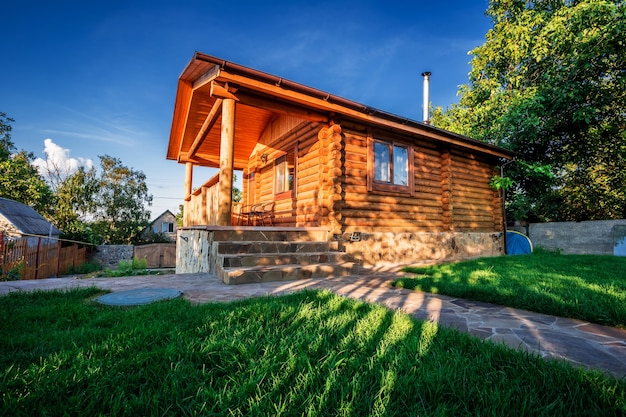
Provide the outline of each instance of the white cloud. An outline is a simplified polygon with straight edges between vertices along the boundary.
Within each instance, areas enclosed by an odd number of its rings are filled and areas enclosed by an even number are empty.
[[[37,158],[33,161],[33,164],[43,176],[50,179],[52,177],[65,177],[70,175],[77,171],[80,167],[84,167],[89,170],[95,165],[91,159],[81,157],[77,158],[70,157],[70,149],[64,148],[52,141],[53,140],[49,138],[44,140],[44,152],[47,159]]]

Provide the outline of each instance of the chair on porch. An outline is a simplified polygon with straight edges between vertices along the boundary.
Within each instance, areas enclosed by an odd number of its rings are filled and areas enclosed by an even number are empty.
[[[261,205],[259,204],[251,204],[253,205],[249,205],[241,207],[238,218],[238,224],[240,225],[244,225],[246,226],[251,224],[252,220],[253,214],[258,209],[257,207]]]
[[[273,226],[273,221],[274,201],[259,204],[252,206],[248,220],[256,224],[257,219],[260,222],[261,226],[267,226],[265,225]]]

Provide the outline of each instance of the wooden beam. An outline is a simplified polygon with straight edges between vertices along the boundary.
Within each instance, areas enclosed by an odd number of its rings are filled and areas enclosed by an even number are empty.
[[[190,198],[192,191],[193,166],[193,164],[189,162],[184,166],[186,167],[185,176],[185,188],[184,199],[186,200],[190,199]]]
[[[222,110],[222,99],[217,99],[214,104],[206,118],[201,128],[195,138],[187,153],[187,157],[192,158],[194,157],[201,144],[205,140],[208,133],[210,131],[221,114]]]
[[[223,108],[222,112],[221,131],[220,156],[220,173],[217,215],[217,225],[222,226],[231,226],[233,177],[234,161],[235,119],[235,100],[231,99],[225,99],[222,104]]]
[[[208,83],[213,81],[220,73],[220,68],[216,65],[210,69],[202,75],[194,82],[192,86],[193,90],[200,88]]]
[[[210,96],[225,99],[231,99],[235,101],[239,101],[239,98],[235,95],[236,89],[229,87],[227,83],[226,86],[223,86],[218,83],[214,81],[212,83],[211,81]]]
[[[329,119],[329,115],[322,112],[316,112],[310,109],[303,107],[290,104],[272,99],[265,98],[259,95],[247,93],[242,91],[238,91],[237,95],[240,104],[244,104],[249,106],[263,109],[282,114],[297,117],[306,120],[321,123],[328,123]]]
[[[175,102],[174,117],[170,134],[170,142],[168,146],[167,159],[176,159],[180,162],[179,158],[182,147],[184,132],[188,121],[193,93],[190,83],[179,80],[177,93]]]

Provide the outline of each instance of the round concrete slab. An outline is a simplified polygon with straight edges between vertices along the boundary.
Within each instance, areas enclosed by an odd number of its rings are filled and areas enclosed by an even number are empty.
[[[110,293],[97,298],[96,301],[103,304],[115,306],[130,306],[146,304],[157,301],[171,299],[178,297],[183,293],[175,289],[165,288],[139,288],[130,290]]]

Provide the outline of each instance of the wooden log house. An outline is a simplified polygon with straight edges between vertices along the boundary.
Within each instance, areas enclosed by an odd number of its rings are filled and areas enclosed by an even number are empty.
[[[328,242],[329,250],[344,253],[342,258],[327,263],[351,263],[346,273],[355,273],[355,267],[449,260],[503,253],[503,214],[501,196],[488,184],[502,162],[512,158],[512,153],[504,149],[385,112],[285,79],[201,53],[195,54],[179,78],[167,158],[186,165],[184,223],[178,234],[177,272],[209,272],[221,274],[225,282],[234,283],[338,274],[336,269],[313,268],[303,274],[292,270],[315,261],[292,258],[274,262],[266,256],[257,258],[249,265],[237,264],[254,251],[250,243],[262,240],[298,242],[307,241]],[[196,190],[192,190],[193,169],[197,166],[219,168],[219,173]],[[243,201],[235,206],[232,201],[233,175],[234,170],[243,172]],[[229,258],[226,242],[241,242],[234,255]],[[243,269],[254,267],[256,273],[243,278]],[[283,268],[279,274],[271,268]],[[317,256],[316,261],[330,258]],[[301,251],[316,252],[309,248]]]

